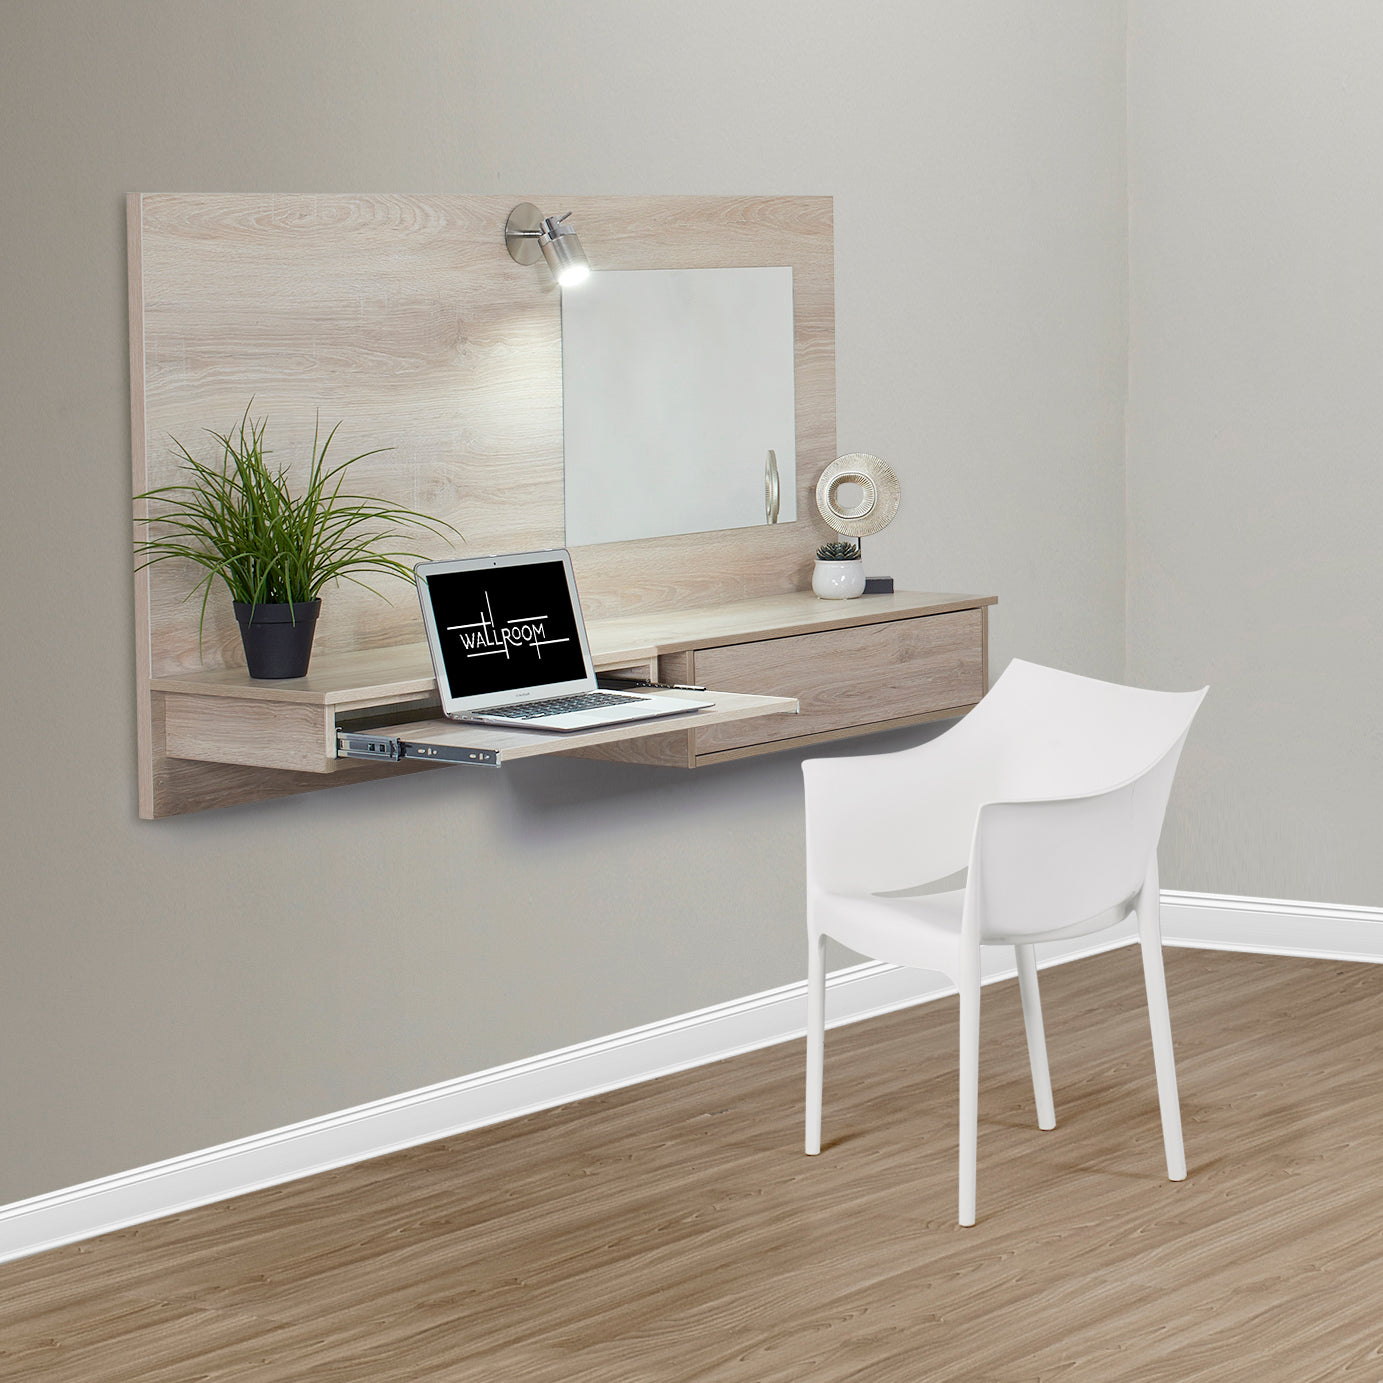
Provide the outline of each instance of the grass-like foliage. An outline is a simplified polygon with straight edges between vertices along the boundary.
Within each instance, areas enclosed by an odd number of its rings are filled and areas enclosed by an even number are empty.
[[[854,561],[860,557],[860,550],[857,544],[844,541],[835,541],[820,546],[816,553],[816,559],[820,561]]]
[[[256,605],[313,601],[327,583],[380,574],[412,582],[412,570],[403,560],[424,555],[395,544],[407,541],[407,531],[460,535],[452,525],[419,512],[342,490],[348,468],[381,448],[329,465],[328,452],[340,422],[322,440],[319,423],[314,432],[310,467],[303,492],[295,497],[290,487],[287,466],[274,467],[263,444],[267,419],[254,421],[248,405],[238,427],[224,435],[208,429],[221,454],[214,464],[199,460],[174,438],[172,444],[188,477],[185,482],[156,488],[134,498],[151,504],[148,535],[134,544],[141,570],[168,559],[187,559],[206,570],[188,597],[202,591],[202,623],[213,582],[221,577],[235,601]]]

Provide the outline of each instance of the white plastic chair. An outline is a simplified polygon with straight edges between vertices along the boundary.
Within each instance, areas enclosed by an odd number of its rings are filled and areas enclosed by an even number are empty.
[[[819,1153],[822,1104],[826,936],[872,958],[943,973],[958,985],[960,999],[959,1222],[975,1223],[981,945],[1010,944],[1015,950],[1039,1128],[1056,1127],[1040,1007],[1034,943],[1095,932],[1137,913],[1168,1176],[1183,1181],[1186,1173],[1161,946],[1156,848],[1174,773],[1187,732],[1205,692],[1165,693],[1118,686],[1014,659],[977,708],[940,737],[912,749],[881,755],[806,761],[807,921],[809,947],[806,1153]],[[964,887],[947,886],[964,871]]]

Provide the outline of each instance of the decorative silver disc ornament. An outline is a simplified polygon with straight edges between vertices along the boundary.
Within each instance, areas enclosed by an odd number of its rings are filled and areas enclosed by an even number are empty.
[[[824,469],[816,487],[816,503],[821,514],[830,527],[841,534],[858,538],[880,533],[895,517],[900,502],[900,483],[894,471],[878,457],[861,453],[853,453],[839,457]],[[858,486],[861,492],[858,502],[848,505],[841,503],[840,491],[848,485]]]

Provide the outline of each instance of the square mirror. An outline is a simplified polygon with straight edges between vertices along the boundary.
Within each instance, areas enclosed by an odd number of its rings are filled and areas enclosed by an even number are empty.
[[[791,267],[594,272],[580,287],[564,292],[562,303],[563,410],[566,544],[572,546],[795,521],[797,516],[792,271]]]

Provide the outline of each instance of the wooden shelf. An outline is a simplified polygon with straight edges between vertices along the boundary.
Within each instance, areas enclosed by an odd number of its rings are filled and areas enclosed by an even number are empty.
[[[436,685],[427,644],[417,643],[356,652],[315,654],[306,677],[280,681],[251,681],[243,667],[217,669],[150,679],[150,690],[160,693],[328,707],[338,711],[401,703],[413,700],[437,702]],[[608,641],[597,648],[595,629],[590,630],[593,660],[598,671],[651,667],[658,654],[652,645],[610,648]]]
[[[277,682],[251,681],[243,669],[216,669],[149,680],[168,759],[308,775],[361,777],[362,762],[338,756],[337,732],[367,728],[416,743],[483,751],[486,763],[557,753],[666,766],[692,767],[962,713],[978,700],[987,684],[985,611],[993,597],[906,593],[829,602],[798,592],[695,609],[592,621],[588,631],[597,670],[707,686],[715,707],[677,721],[642,722],[572,736],[462,725],[441,718],[428,651],[424,643],[316,656],[307,677]],[[364,765],[367,777],[425,765],[414,761]]]
[[[711,691],[693,694],[696,700],[712,701],[714,705],[688,715],[607,727],[597,730],[558,734],[460,723],[438,718],[387,726],[389,737],[426,747],[485,752],[495,766],[523,758],[559,754],[584,755],[586,751],[613,745],[631,745],[645,739],[686,732],[692,721],[698,729],[757,719],[764,716],[794,716],[799,709],[796,698]],[[687,694],[650,691],[650,696]]]
[[[659,657],[686,651],[863,626],[982,607],[996,603],[997,597],[946,593],[897,592],[845,600],[821,600],[806,590],[697,608],[618,617],[591,624],[590,633],[594,654],[598,630],[601,649],[613,649],[625,646],[653,646]]]
[[[905,592],[840,601],[819,600],[806,591],[711,606],[588,622],[587,631],[597,672],[650,667],[661,657],[694,649],[738,644],[976,608],[995,603],[995,597]],[[305,678],[280,681],[252,681],[243,667],[222,668],[150,679],[153,692],[350,709],[400,703],[413,699],[437,701],[435,682],[426,642],[358,651],[315,655]]]
[[[906,592],[841,601],[819,600],[806,591],[644,618],[628,616],[607,622],[604,632],[628,642],[657,635],[659,681],[704,684],[719,691],[794,697],[800,714],[729,725],[695,721],[672,733],[585,750],[586,756],[692,768],[965,714],[979,701],[987,687],[987,610],[995,597]]]

